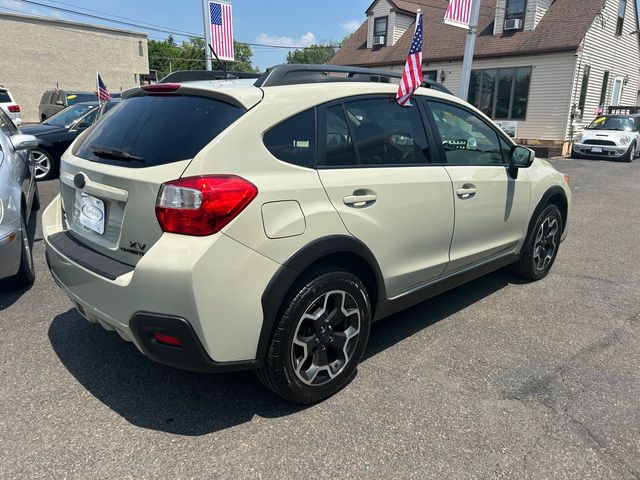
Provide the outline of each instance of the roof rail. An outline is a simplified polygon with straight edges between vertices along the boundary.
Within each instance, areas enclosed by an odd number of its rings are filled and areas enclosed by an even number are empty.
[[[226,72],[219,70],[214,71],[200,70],[185,70],[171,73],[159,81],[159,83],[179,83],[193,81],[220,80],[233,79],[256,79],[260,77],[260,74],[251,72]]]
[[[339,82],[368,82],[391,83],[391,79],[402,79],[402,73],[388,70],[379,70],[366,68],[334,65],[296,64],[282,64],[267,69],[256,82],[254,86],[261,87],[280,86],[301,84]],[[452,94],[448,89],[438,82],[424,78],[421,86],[438,90],[445,93]]]

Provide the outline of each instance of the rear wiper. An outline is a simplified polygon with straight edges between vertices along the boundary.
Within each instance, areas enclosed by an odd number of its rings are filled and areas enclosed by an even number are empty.
[[[95,146],[91,146],[90,149],[95,155],[102,158],[106,158],[129,161],[135,161],[144,163],[144,158],[130,154],[120,149],[113,148],[101,146]]]

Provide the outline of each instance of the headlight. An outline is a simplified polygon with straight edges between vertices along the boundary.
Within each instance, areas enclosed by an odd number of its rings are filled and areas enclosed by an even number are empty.
[[[630,143],[631,139],[629,136],[625,135],[620,138],[620,142],[624,145],[626,145]]]
[[[584,136],[583,133],[578,133],[574,138],[574,142],[581,142]]]

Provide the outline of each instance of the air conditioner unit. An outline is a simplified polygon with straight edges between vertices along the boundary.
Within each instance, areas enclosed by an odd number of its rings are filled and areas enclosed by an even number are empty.
[[[512,30],[518,30],[522,29],[523,25],[523,20],[521,19],[506,19],[504,25],[504,29],[505,31]]]
[[[376,46],[384,46],[386,42],[386,37],[384,36],[374,36],[373,39],[373,45]]]

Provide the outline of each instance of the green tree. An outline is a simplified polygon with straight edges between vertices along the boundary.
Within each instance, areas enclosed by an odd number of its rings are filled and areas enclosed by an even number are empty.
[[[203,70],[205,66],[205,40],[195,36],[177,46],[173,37],[169,36],[166,40],[162,41],[149,40],[149,59],[150,69],[157,70],[159,79],[174,71],[181,70]],[[234,42],[235,62],[226,62],[228,71],[256,72],[257,70],[252,63],[253,52],[249,45],[242,43]],[[214,57],[213,64],[214,69],[221,68]]]
[[[287,58],[286,62],[290,64],[327,64],[335,54],[338,47],[334,45],[313,45],[302,49],[298,49],[291,51],[287,54]]]

